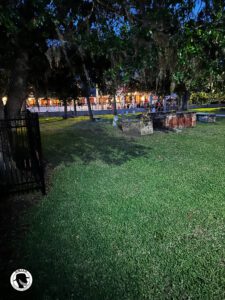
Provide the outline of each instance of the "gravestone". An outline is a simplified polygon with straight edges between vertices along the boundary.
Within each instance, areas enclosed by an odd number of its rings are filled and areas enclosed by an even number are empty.
[[[122,118],[121,125],[123,133],[124,132],[128,134],[143,135],[148,135],[153,134],[153,125],[152,120],[150,116],[145,115],[138,118]]]
[[[114,115],[113,122],[113,127],[117,127],[118,118],[117,114],[115,117]]]
[[[214,114],[205,114],[201,113],[203,114],[197,114],[197,120],[201,122],[208,123],[215,123],[216,121],[216,115]]]
[[[163,122],[163,126],[161,127],[168,129],[174,129],[179,128],[179,129],[191,127],[195,127],[196,125],[196,114],[191,112],[179,112],[177,113],[168,113],[164,114]]]

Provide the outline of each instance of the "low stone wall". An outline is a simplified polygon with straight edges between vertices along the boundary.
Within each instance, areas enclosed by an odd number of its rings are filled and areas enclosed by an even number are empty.
[[[141,117],[140,119],[128,118],[123,118],[121,122],[122,131],[128,134],[143,135],[148,135],[153,134],[153,125],[152,121],[150,117]]]
[[[139,118],[122,118],[120,126],[121,126],[123,132],[130,134],[144,135],[153,134],[153,126],[157,129],[169,129],[167,130],[175,129],[179,129],[191,127],[196,127],[196,113],[192,112],[179,112],[175,113],[165,112],[160,113],[152,113],[143,115]]]
[[[164,126],[165,128],[170,129],[174,129],[179,128],[179,129],[191,127],[195,127],[196,125],[196,113],[188,112],[184,112],[186,113],[174,113],[166,115]]]
[[[155,128],[174,129],[179,128],[179,129],[183,128],[192,127],[196,126],[196,113],[190,112],[183,112],[171,113],[167,113],[151,114],[153,119],[153,124]]]
[[[216,121],[216,114],[208,114],[200,113],[198,114],[197,115],[197,121],[203,122],[206,123],[215,123]]]

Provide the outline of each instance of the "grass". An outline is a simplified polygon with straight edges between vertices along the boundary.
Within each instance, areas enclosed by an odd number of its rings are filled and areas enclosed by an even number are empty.
[[[32,273],[34,279],[33,288],[25,295],[31,299],[225,299],[225,191],[224,187],[225,145],[225,120],[220,120],[215,124],[199,124],[196,128],[183,130],[182,133],[166,133],[156,132],[153,136],[137,137],[125,136],[107,123],[97,123],[91,124],[85,120],[70,119],[59,122],[42,124],[41,127],[44,156],[53,170],[51,178],[51,186],[47,196],[42,199],[29,215],[30,230],[25,239],[19,244],[22,260],[14,262],[16,268],[22,266]]]
[[[63,117],[40,117],[39,120],[40,124],[49,123],[61,121],[64,121]],[[74,120],[75,122],[79,122],[84,120],[88,120],[90,118],[87,116],[78,116],[80,117],[76,117]]]
[[[190,111],[200,112],[204,112],[218,114],[225,114],[225,107],[219,107],[217,108],[199,108],[191,109]]]

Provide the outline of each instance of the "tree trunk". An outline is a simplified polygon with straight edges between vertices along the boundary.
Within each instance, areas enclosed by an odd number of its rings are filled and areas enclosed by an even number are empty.
[[[113,114],[116,115],[117,115],[117,111],[116,102],[116,96],[114,93],[113,102]]]
[[[67,109],[67,100],[65,99],[63,100],[64,110],[64,114],[63,118],[66,119],[68,118]]]
[[[177,103],[178,107],[178,111],[182,111],[182,95],[178,93]]]
[[[94,121],[93,114],[91,107],[90,98],[89,93],[87,96],[87,101],[89,116],[91,121]]]
[[[39,100],[38,102],[39,96],[39,92],[37,88],[35,86],[34,88],[34,93],[35,105],[37,106],[38,110],[40,109]]]
[[[186,90],[185,90],[183,95],[182,100],[181,110],[183,111],[187,111],[188,100],[189,100],[190,95],[188,91]]]
[[[0,119],[4,119],[4,107],[1,95],[0,97]]]
[[[74,116],[77,116],[77,112],[76,99],[73,100],[74,108]]]
[[[93,115],[90,102],[90,98],[91,84],[91,80],[85,63],[84,60],[82,49],[80,47],[76,48],[78,49],[82,62],[83,73],[87,84],[87,94],[86,92],[87,96],[86,95],[87,99],[87,100],[89,115],[91,121],[94,121]]]
[[[24,113],[25,113],[27,108],[26,105],[26,100],[24,100],[22,104],[21,109],[20,111]]]
[[[24,101],[26,100],[27,96],[27,88],[28,66],[28,54],[24,51],[20,51],[17,58],[15,63],[15,67],[12,73],[9,88],[8,96],[8,100],[6,106],[7,117],[12,118],[13,118],[19,115]]]
[[[35,97],[35,103],[39,111],[40,108],[39,101],[38,102],[38,97]]]

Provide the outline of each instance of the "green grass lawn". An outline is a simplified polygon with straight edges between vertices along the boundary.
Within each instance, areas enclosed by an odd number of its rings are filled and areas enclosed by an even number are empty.
[[[190,111],[200,112],[204,112],[218,114],[225,114],[225,107],[218,107],[216,108],[199,108],[191,109]]]
[[[41,129],[44,154],[49,166],[53,167],[48,195],[42,198],[29,215],[30,229],[24,241],[19,244],[22,257],[18,264],[31,272],[34,280],[32,288],[27,294],[32,299],[119,299],[225,299],[225,293],[225,120],[220,120],[215,124],[198,124],[196,128],[183,130],[182,133],[168,133],[156,132],[153,136],[137,137],[129,137],[106,123],[90,123],[84,119],[71,119],[58,122],[41,124]]]

